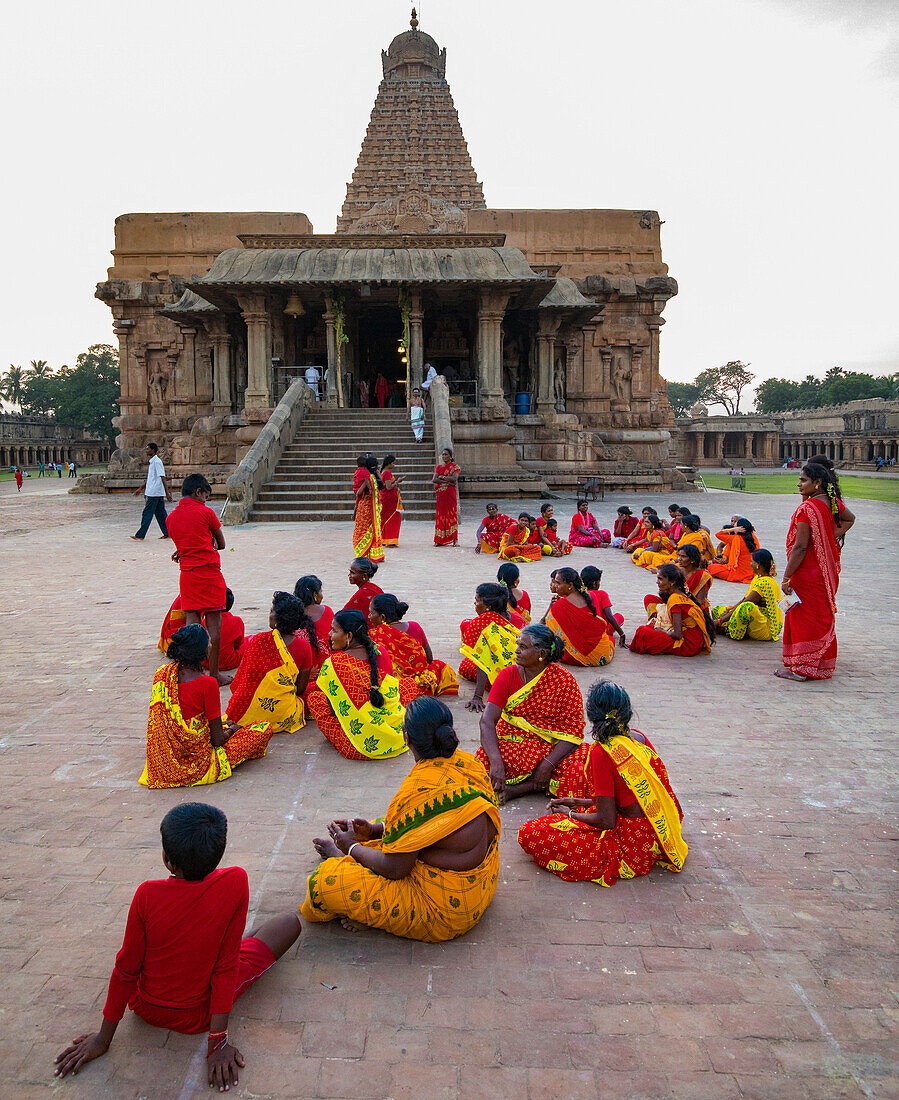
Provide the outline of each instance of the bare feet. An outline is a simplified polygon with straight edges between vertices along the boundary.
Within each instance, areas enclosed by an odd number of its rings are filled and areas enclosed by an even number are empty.
[[[351,932],[356,933],[367,930],[368,926],[362,923],[355,921],[348,917],[345,916],[340,918],[341,925],[347,930]]]
[[[530,780],[525,780],[516,784],[506,784],[503,798],[501,800],[500,805],[530,793],[539,792],[540,788]]]
[[[220,687],[230,685],[234,678],[234,673],[226,673],[218,672],[215,677],[217,682]]]
[[[780,678],[797,682],[806,682],[809,678],[804,676],[800,676],[785,668],[781,667],[774,670],[774,674]]]
[[[313,841],[313,846],[320,856],[324,859],[337,857],[341,857],[343,854],[337,847],[335,843],[329,838],[315,838]]]

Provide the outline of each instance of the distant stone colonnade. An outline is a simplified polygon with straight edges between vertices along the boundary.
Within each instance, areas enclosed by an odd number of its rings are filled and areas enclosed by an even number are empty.
[[[59,463],[75,461],[78,466],[92,466],[108,463],[111,456],[111,447],[101,440],[88,438],[84,432],[78,435],[62,427],[51,418],[22,416],[10,414],[0,414],[0,468],[8,468],[12,466],[36,467],[42,464]]]

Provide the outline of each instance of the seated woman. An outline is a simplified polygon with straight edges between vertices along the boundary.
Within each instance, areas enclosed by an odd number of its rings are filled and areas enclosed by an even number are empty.
[[[784,597],[776,580],[776,567],[772,554],[766,548],[753,551],[751,558],[754,578],[740,603],[730,607],[719,605],[712,608],[711,613],[718,633],[736,640],[741,640],[747,637],[754,640],[775,641],[779,638],[783,625],[784,616],[778,602]]]
[[[475,683],[474,695],[466,704],[466,709],[476,712],[484,710],[483,694],[501,670],[513,663],[515,648],[520,630],[525,624],[522,617],[508,609],[508,591],[499,584],[485,583],[477,586],[474,603],[477,617],[460,622],[461,642],[460,651],[464,658],[459,667],[459,676]]]
[[[606,618],[600,614],[595,603],[590,597],[578,572],[572,568],[564,567],[553,572],[550,583],[553,599],[543,619],[546,625],[564,640],[564,653],[561,657],[563,663],[584,666],[604,666],[614,658],[615,647]]]
[[[486,505],[486,515],[482,520],[477,530],[475,552],[493,554],[498,552],[503,533],[507,530],[512,523],[511,517],[499,512],[498,507],[494,502]]]
[[[632,652],[651,655],[666,654],[684,657],[710,652],[714,639],[713,627],[707,611],[702,610],[697,599],[687,592],[684,576],[677,566],[669,563],[659,567],[657,577],[659,597],[648,595],[644,600],[649,622],[638,627],[629,647]]]
[[[621,548],[636,530],[638,523],[630,508],[626,506],[617,508],[617,518],[614,524],[610,546],[614,548]]]
[[[231,686],[232,695],[227,708],[227,717],[236,724],[270,721],[275,732],[295,733],[305,725],[305,710],[302,695],[306,691],[314,663],[313,651],[308,639],[307,626],[315,636],[314,626],[307,620],[302,602],[287,592],[274,592],[269,619],[270,630],[252,636],[246,641],[240,666]]]
[[[632,561],[644,568],[656,568],[665,563],[674,561],[676,554],[675,544],[664,531],[664,526],[660,517],[651,515],[646,519],[646,548],[635,550],[632,555]]]
[[[234,593],[228,588],[226,592],[225,609],[221,616],[219,664],[220,670],[231,671],[237,668],[240,662],[241,651],[244,641],[245,628],[243,620],[230,612],[234,602]],[[180,594],[174,601],[163,623],[157,647],[163,654],[167,653],[168,643],[176,631],[186,624],[186,614],[181,608],[181,599]]]
[[[404,705],[419,695],[458,695],[458,681],[454,670],[444,662],[434,659],[428,641],[422,628],[416,621],[403,621],[409,605],[392,594],[382,593],[372,599],[369,613],[370,635],[377,646],[388,653],[393,661],[394,673],[400,680],[400,698]]]
[[[500,560],[519,562],[534,562],[542,559],[542,551],[540,546],[531,541],[532,533],[530,525],[530,515],[523,511],[519,516],[517,521],[507,528],[501,539],[498,554]]]
[[[752,524],[743,517],[736,517],[731,526],[718,531],[716,536],[722,543],[721,550],[707,568],[713,577],[736,583],[749,583],[753,578],[751,559],[752,552],[760,547]]]
[[[642,519],[632,534],[623,544],[622,549],[630,553],[647,548],[649,535],[654,529],[649,522],[650,517],[657,517],[656,510],[650,506],[646,506],[642,511]]]
[[[307,691],[307,704],[324,737],[347,759],[377,759],[396,756],[407,750],[401,733],[404,710],[400,698],[399,684],[393,673],[392,661],[386,653],[380,653],[369,635],[367,620],[360,612],[344,609],[335,614],[330,637],[331,655],[325,660],[314,686]]]
[[[598,615],[605,619],[605,628],[611,640],[612,634],[617,634],[620,645],[626,644],[625,634],[622,628],[624,618],[621,614],[612,612],[612,604],[608,593],[600,588],[602,577],[602,570],[595,566],[588,566],[580,571],[580,576],[587,594],[593,603]]]
[[[498,674],[492,686],[480,724],[481,747],[475,755],[487,768],[500,804],[526,794],[548,790],[555,795],[561,783],[567,792],[580,793],[583,788],[583,767],[571,767],[572,755],[583,739],[584,722],[582,697],[575,677],[558,663],[564,651],[564,642],[546,626],[532,624],[521,631],[513,664]]]
[[[544,553],[547,546],[551,555],[557,557],[569,555],[572,551],[572,546],[570,542],[560,539],[558,535],[558,526],[556,518],[549,518],[542,531],[543,536],[545,540],[544,545]]]
[[[313,668],[316,673],[330,652],[329,638],[334,616],[333,610],[323,603],[323,589],[321,580],[316,575],[304,575],[297,580],[293,594],[302,602],[307,619],[314,625],[318,646],[313,648]]]
[[[577,509],[572,518],[569,532],[568,541],[574,546],[585,547],[598,547],[607,546],[610,541],[598,527],[597,521],[588,508],[588,502],[584,500],[577,500]]]
[[[177,630],[168,647],[169,662],[155,673],[148,719],[146,765],[138,782],[150,788],[169,788],[210,784],[228,779],[233,769],[245,761],[265,756],[268,743],[274,731],[269,723],[262,723],[242,728],[229,724],[223,728],[218,682],[211,676],[203,673],[202,668],[209,646],[209,635],[203,626],[195,624]]]
[[[695,546],[699,551],[706,564],[710,563],[715,557],[715,549],[708,534],[701,526],[701,519],[698,515],[689,513],[683,516],[682,524],[684,529],[678,543],[678,548],[688,545]]]
[[[700,607],[704,609],[708,608],[708,594],[713,580],[710,574],[704,566],[704,559],[695,545],[687,544],[678,547],[676,564],[684,576],[687,591],[695,598]]]
[[[600,680],[589,690],[586,712],[592,727],[593,745],[580,747],[575,754],[584,762],[589,796],[558,798],[549,803],[550,814],[525,823],[518,832],[519,845],[540,865],[567,881],[590,881],[608,887],[620,880],[648,874],[657,863],[674,872],[682,870],[688,850],[680,829],[684,814],[672,789],[664,764],[644,734],[629,728],[632,710],[627,692],[609,681]]]
[[[459,749],[450,710],[437,699],[413,699],[405,713],[404,735],[415,763],[391,802],[382,822],[336,820],[329,827],[329,839],[316,839],[313,843],[323,861],[309,878],[300,913],[309,923],[338,919],[350,932],[371,926],[402,937],[429,942],[444,942],[471,930],[489,906],[496,890],[499,870],[498,840],[501,827],[495,796],[484,767],[470,754]]]
[[[357,586],[358,590],[345,604],[343,610],[355,610],[367,617],[372,597],[384,591],[371,580],[378,571],[378,565],[366,558],[354,558],[350,565],[348,572],[348,578],[351,584]]]
[[[671,504],[668,508],[669,521],[664,525],[664,531],[673,544],[677,545],[683,531],[682,516],[687,513],[677,504]]]
[[[507,590],[509,607],[521,617],[525,624],[531,622],[531,603],[529,595],[524,589],[518,587],[520,578],[520,571],[517,565],[511,562],[504,562],[497,571],[497,581]]]

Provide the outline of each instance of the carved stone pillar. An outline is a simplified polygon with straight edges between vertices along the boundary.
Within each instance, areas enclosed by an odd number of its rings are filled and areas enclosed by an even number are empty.
[[[503,401],[502,376],[502,324],[510,297],[510,293],[484,288],[479,291],[478,320],[478,349],[479,403],[482,407],[486,404]]]
[[[600,354],[602,366],[602,377],[600,387],[600,393],[612,397],[611,368],[612,355],[613,349],[611,345],[605,345],[600,348]]]
[[[714,435],[715,444],[714,451],[715,461],[718,466],[724,466],[724,448],[725,432],[716,432]]]
[[[326,403],[328,407],[337,407],[337,356],[336,317],[333,311],[330,297],[326,299],[326,307],[323,317],[326,333],[327,365],[327,376]]]
[[[219,328],[211,330],[210,335],[213,351],[213,415],[230,416],[232,406],[231,397],[232,388],[231,383],[231,351],[232,339],[223,323]]]
[[[269,378],[271,366],[271,334],[270,321],[263,296],[255,296],[250,299],[241,300],[242,315],[247,327],[248,375],[247,389],[244,398],[246,409],[254,409],[271,408],[271,394],[269,386]]]
[[[539,316],[537,337],[538,353],[538,367],[536,409],[537,414],[546,417],[554,412],[555,404],[553,380],[555,339],[561,320],[558,316],[552,315],[547,316],[545,311]]]
[[[423,312],[420,293],[412,293],[411,298],[410,321],[410,348],[408,352],[410,359],[410,366],[411,388],[420,388],[423,381],[424,348],[423,335]],[[411,398],[411,391],[407,396],[407,405]]]

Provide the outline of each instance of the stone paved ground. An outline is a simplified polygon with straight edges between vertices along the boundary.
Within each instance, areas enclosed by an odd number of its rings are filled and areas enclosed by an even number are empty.
[[[494,904],[472,934],[447,945],[418,945],[377,933],[352,936],[336,925],[317,926],[235,1009],[232,1032],[248,1061],[237,1093],[246,1097],[408,1098],[713,1097],[895,1097],[895,1008],[889,983],[894,976],[895,818],[888,817],[894,781],[897,508],[858,501],[840,592],[838,676],[829,684],[785,685],[771,675],[780,647],[722,642],[709,657],[684,661],[619,653],[608,673],[632,693],[641,727],[661,750],[684,807],[690,856],[680,876],[661,872],[611,888],[564,883],[530,864],[515,842],[516,827],[546,803],[528,798],[503,810],[502,880]],[[73,1080],[53,1082],[52,1058],[74,1035],[96,1027],[132,893],[142,878],[162,876],[157,826],[166,809],[196,793],[140,789],[149,683],[159,660],[154,644],[162,615],[178,586],[167,543],[130,543],[140,509],[137,500],[64,496],[65,487],[32,483],[22,495],[0,486],[4,691],[0,694],[3,878],[0,894],[0,1096],[183,1098],[202,1093],[200,1042],[125,1019],[109,1054]],[[201,791],[230,817],[229,861],[248,868],[254,915],[296,906],[315,858],[309,843],[335,815],[383,812],[409,761],[354,763],[341,759],[311,726],[275,740],[266,759],[242,767],[228,783]],[[348,525],[260,525],[228,530],[223,565],[250,629],[264,629],[271,592],[311,570],[323,577],[328,601],[339,607],[347,597]],[[409,600],[439,656],[456,660],[459,619],[470,610],[474,583],[492,578],[496,561],[464,549],[433,549],[428,525],[410,525],[377,580]],[[606,585],[632,631],[652,579],[616,552],[576,551],[571,563],[604,565]],[[740,497],[781,567],[791,497]],[[693,501],[713,525],[730,516],[736,497],[716,492]],[[524,566],[525,583],[540,610],[551,564]],[[453,706],[464,748],[476,746],[476,720],[463,709],[467,686]],[[626,498],[612,496],[594,509],[605,526]],[[464,506],[468,543],[481,506]],[[597,673],[576,673],[585,688]]]

